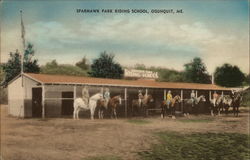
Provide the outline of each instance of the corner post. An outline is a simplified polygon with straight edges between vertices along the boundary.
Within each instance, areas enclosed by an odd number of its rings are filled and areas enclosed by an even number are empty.
[[[44,120],[45,116],[45,86],[46,85],[42,84],[42,117]]]
[[[127,88],[125,88],[124,92],[125,106],[125,116],[127,119]]]

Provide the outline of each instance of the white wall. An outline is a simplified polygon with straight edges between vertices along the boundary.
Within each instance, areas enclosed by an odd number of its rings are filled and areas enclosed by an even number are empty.
[[[22,86],[22,78],[20,77],[18,78],[8,85],[8,98],[9,114],[13,116],[22,117],[24,117],[24,88]]]

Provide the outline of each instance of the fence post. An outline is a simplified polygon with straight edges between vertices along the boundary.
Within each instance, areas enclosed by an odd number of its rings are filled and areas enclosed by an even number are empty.
[[[127,88],[125,88],[124,92],[125,106],[125,116],[127,119]]]
[[[43,83],[42,85],[42,117],[44,120],[45,116],[45,87]]]
[[[76,97],[76,86],[75,84],[73,88],[74,90],[73,96],[75,97],[73,97],[75,101]]]
[[[183,114],[183,90],[181,90],[181,111]]]

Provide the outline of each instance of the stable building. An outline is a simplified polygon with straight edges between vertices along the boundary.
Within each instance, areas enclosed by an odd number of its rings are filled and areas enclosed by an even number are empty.
[[[82,90],[84,86],[88,86],[90,95],[91,96],[99,92],[103,92],[106,87],[110,89],[111,97],[118,95],[122,95],[123,101],[122,105],[117,112],[119,116],[126,117],[131,115],[131,103],[133,99],[138,99],[138,89],[142,90],[144,94],[151,94],[155,100],[153,106],[158,107],[163,100],[168,90],[172,91],[173,96],[180,95],[182,99],[190,98],[191,90],[195,90],[196,96],[205,95],[206,99],[210,100],[213,92],[216,91],[220,94],[230,94],[231,89],[222,87],[212,84],[181,83],[167,82],[157,82],[151,79],[128,80],[122,79],[110,79],[102,78],[84,77],[74,76],[56,75],[25,73],[18,76],[8,83],[8,98],[9,106],[8,111],[10,115],[18,117],[54,117],[73,116],[73,100],[78,97],[81,97]]]

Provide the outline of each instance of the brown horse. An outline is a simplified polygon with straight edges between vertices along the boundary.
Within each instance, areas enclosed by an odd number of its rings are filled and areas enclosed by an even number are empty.
[[[114,116],[117,120],[117,112],[116,112],[118,105],[121,105],[122,101],[121,97],[122,96],[118,95],[113,97],[109,100],[108,105],[108,106],[111,110],[111,118],[113,118],[113,114]]]
[[[177,103],[181,103],[181,97],[178,95],[177,95],[169,102],[171,103],[167,103],[167,101],[165,100],[162,102],[161,107],[162,111],[161,109],[161,117],[164,118],[168,111],[168,114],[170,111],[170,114],[174,120],[175,118],[175,108],[177,107],[175,107]]]
[[[142,101],[141,105],[139,104],[139,100],[137,99],[132,100],[132,111],[133,115],[135,110],[136,110],[138,116],[141,112],[142,113],[145,114],[146,112],[146,108],[147,108],[149,103],[154,101],[153,97],[151,96],[153,95],[147,94],[149,95],[144,95]]]
[[[104,115],[104,111],[107,110],[107,109],[105,105],[105,99],[101,99],[97,101],[97,105],[98,115],[99,119],[103,119]]]

